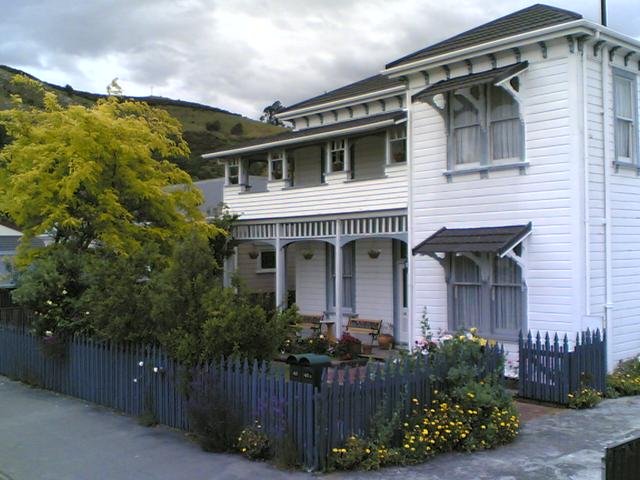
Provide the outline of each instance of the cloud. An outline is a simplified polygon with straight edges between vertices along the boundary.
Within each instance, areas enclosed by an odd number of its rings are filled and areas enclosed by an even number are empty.
[[[71,85],[75,88],[103,92],[112,78],[118,76],[127,94],[135,95],[153,94],[201,102],[256,117],[264,106],[277,99],[289,104],[376,73],[388,62],[427,45],[530,4],[521,0],[497,3],[478,0],[458,0],[453,8],[450,2],[415,0],[322,0],[86,0],[79,2],[64,0],[22,0],[4,5],[0,26],[0,62],[23,69],[48,81]],[[635,0],[618,0],[609,2],[610,27],[640,38],[640,13]],[[581,12],[589,19],[598,21],[599,11],[596,2]],[[573,1],[559,0],[553,3],[562,8],[578,10]]]

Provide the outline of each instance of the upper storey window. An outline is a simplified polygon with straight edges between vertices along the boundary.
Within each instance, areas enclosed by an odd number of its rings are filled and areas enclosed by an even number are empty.
[[[283,179],[284,174],[283,170],[284,166],[284,155],[282,151],[272,152],[270,154],[269,166],[270,164],[270,180],[279,180]]]
[[[448,93],[449,125],[449,145],[448,152],[450,167],[454,169],[491,164],[507,163],[523,160],[523,126],[519,113],[519,106],[515,98],[502,88],[485,84],[454,91]]]
[[[240,164],[239,160],[231,160],[228,162],[227,179],[227,185],[237,185],[239,182],[239,176]]]
[[[334,172],[343,171],[345,164],[345,140],[344,139],[340,140],[330,141],[330,151],[331,171]]]
[[[614,101],[615,123],[615,141],[616,161],[624,163],[638,163],[638,128],[637,124],[638,112],[638,105],[636,95],[637,88],[635,75],[617,69],[614,73]]]
[[[406,162],[406,155],[407,151],[406,142],[406,125],[400,125],[389,130],[389,135],[388,139],[389,145],[389,153],[390,157],[387,163],[401,163]]]

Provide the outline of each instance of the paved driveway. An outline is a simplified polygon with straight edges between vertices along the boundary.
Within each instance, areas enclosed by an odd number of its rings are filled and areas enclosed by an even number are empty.
[[[138,426],[135,420],[75,399],[36,389],[0,377],[0,480],[68,480],[186,479],[190,480],[229,479],[311,479],[311,474],[280,472],[266,464],[245,461],[239,455],[206,454],[178,432],[163,428],[147,428]],[[515,443],[493,451],[471,454],[449,454],[417,467],[388,469],[378,472],[359,472],[327,475],[327,479],[366,479],[439,480],[486,479],[597,480],[601,478],[600,462],[605,444],[640,435],[640,397],[606,401],[593,411],[564,411],[530,420]]]

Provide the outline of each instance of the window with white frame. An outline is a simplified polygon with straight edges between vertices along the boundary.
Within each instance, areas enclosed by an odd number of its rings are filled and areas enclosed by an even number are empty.
[[[638,164],[638,128],[637,123],[638,113],[636,76],[628,72],[620,70],[614,70],[614,92],[615,134],[615,143],[616,161],[623,163]]]
[[[345,145],[346,143],[344,139],[340,140],[335,140],[330,142],[330,152],[331,171],[334,172],[343,171],[345,164]]]
[[[354,311],[355,307],[355,242],[351,242],[342,247],[342,307],[346,310]],[[327,245],[326,250],[326,279],[327,311],[335,311],[335,251],[333,245]]]
[[[406,146],[406,124],[402,124],[389,130],[388,140],[389,144],[389,152],[390,158],[388,159],[388,163],[402,163],[406,162],[407,147]]]
[[[237,185],[239,182],[239,174],[240,164],[239,160],[229,160],[227,170],[227,185]]]
[[[520,118],[518,102],[506,89],[485,83],[448,93],[449,131],[448,149],[449,167],[453,169],[475,166],[515,162],[523,160],[523,125]]]
[[[276,271],[276,254],[275,250],[260,250],[258,254],[256,271],[259,273],[268,273]]]
[[[270,168],[269,172],[270,174],[270,180],[279,180],[283,179],[283,173],[284,155],[282,151],[270,152],[270,162],[269,160]]]
[[[449,326],[451,330],[466,329],[476,327],[481,335],[509,339],[517,339],[518,332],[524,328],[524,291],[521,267],[509,257],[501,258],[492,254],[477,254],[474,259],[464,255],[449,255],[448,263],[449,305]]]

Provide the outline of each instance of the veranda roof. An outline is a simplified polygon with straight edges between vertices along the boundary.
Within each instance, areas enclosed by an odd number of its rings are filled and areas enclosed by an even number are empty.
[[[342,135],[351,135],[383,128],[394,125],[405,119],[406,111],[394,111],[336,123],[298,130],[293,130],[270,136],[251,140],[239,144],[230,149],[225,149],[202,155],[203,158],[218,158],[234,156],[249,153],[264,151],[271,149],[284,147],[290,145],[315,142]]]

